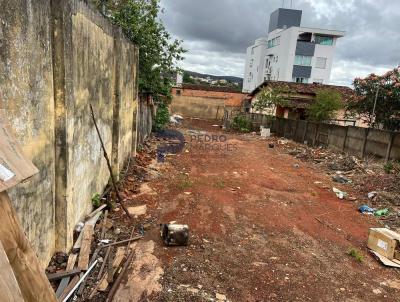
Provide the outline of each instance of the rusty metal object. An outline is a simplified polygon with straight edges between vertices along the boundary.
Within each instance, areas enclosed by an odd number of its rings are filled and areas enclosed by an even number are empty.
[[[188,225],[170,224],[161,224],[161,236],[165,245],[170,246],[184,246],[188,245],[189,237],[189,229]]]

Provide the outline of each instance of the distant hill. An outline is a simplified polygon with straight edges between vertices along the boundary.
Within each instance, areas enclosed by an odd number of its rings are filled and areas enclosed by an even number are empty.
[[[226,81],[231,83],[235,83],[240,87],[244,86],[243,85],[243,78],[232,76],[218,76],[209,74],[205,74],[191,71],[185,70],[184,72],[188,74],[190,76],[194,78],[201,78],[205,80],[207,79],[207,78],[212,80],[213,81],[226,80]]]

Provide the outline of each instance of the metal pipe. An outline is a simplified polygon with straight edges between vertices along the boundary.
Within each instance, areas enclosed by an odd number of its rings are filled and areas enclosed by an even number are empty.
[[[83,276],[77,283],[65,298],[62,302],[67,302],[68,300],[75,291],[83,281],[88,275],[95,266],[97,264],[98,260],[95,260],[94,262]]]

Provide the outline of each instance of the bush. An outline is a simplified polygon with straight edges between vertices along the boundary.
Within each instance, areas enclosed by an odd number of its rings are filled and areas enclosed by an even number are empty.
[[[241,132],[245,132],[246,133],[251,131],[252,127],[252,125],[250,121],[244,117],[242,116],[237,116],[233,119],[232,128],[233,129]]]
[[[153,122],[153,128],[155,131],[159,131],[164,129],[167,123],[169,122],[170,118],[170,117],[167,105],[166,105],[163,103],[162,103],[158,106],[157,110],[156,115]]]
[[[317,91],[316,100],[310,106],[307,111],[307,115],[310,120],[317,122],[321,122],[330,120],[334,119],[336,115],[336,111],[342,108],[341,95],[336,91],[328,89],[325,89]]]

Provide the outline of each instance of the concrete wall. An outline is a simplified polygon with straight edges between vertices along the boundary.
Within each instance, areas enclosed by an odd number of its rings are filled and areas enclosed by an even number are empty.
[[[6,0],[0,0],[0,108],[5,110],[16,136],[28,158],[32,160],[40,172],[32,178],[9,191],[11,199],[28,236],[32,240],[41,259],[49,259],[55,248],[54,207],[54,180],[55,176],[54,167],[54,105],[50,8],[50,0],[31,1],[21,0],[10,1]]]
[[[109,179],[109,173],[101,150],[100,143],[91,118],[89,103],[93,105],[99,128],[107,150],[112,160],[113,169],[116,174],[135,148],[136,137],[137,75],[138,50],[124,38],[120,30],[113,26],[98,13],[96,9],[82,1],[76,0],[61,1],[53,0],[22,0],[12,1],[0,0],[0,107],[6,110],[13,128],[25,152],[41,173],[10,191],[12,199],[29,238],[33,244],[44,266],[56,250],[68,251],[72,244],[73,227],[92,209],[91,198],[95,193],[102,192]]]
[[[235,108],[241,108],[245,94],[235,92],[221,91],[209,89],[201,89],[173,88],[172,92],[173,98],[170,108],[171,114],[179,114],[185,117],[191,117],[211,120],[216,119],[222,119],[224,114],[224,109],[232,110]]]
[[[295,120],[276,118],[272,126],[273,131],[276,135],[288,138],[302,143],[306,142],[311,145],[317,146],[322,145],[335,150],[362,157],[365,156],[374,156],[380,158],[397,160],[400,159],[400,133],[388,131],[349,126],[343,126],[328,124],[320,124],[299,120]]]

